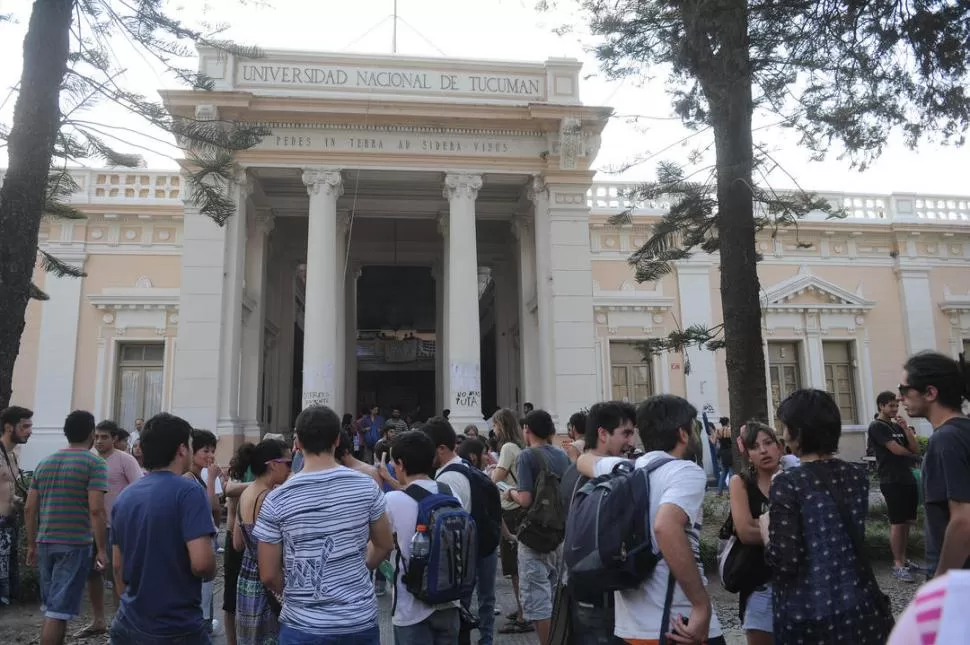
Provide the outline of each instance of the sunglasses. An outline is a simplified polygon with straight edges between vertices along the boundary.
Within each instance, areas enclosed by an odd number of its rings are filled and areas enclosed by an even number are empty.
[[[292,467],[292,458],[278,458],[272,459],[264,463],[268,464],[273,463],[277,463],[285,465],[288,467]]]
[[[898,390],[901,396],[906,396],[911,391],[921,392],[921,390],[915,386],[910,385],[898,384]]]

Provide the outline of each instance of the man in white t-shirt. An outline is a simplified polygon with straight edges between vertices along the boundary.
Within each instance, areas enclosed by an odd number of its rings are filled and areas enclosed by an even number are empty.
[[[411,556],[411,541],[414,536],[419,504],[403,490],[410,486],[418,486],[432,493],[443,492],[438,488],[441,484],[430,478],[434,468],[435,447],[429,436],[420,431],[407,431],[396,436],[391,448],[391,455],[398,480],[402,486],[402,490],[387,493],[385,497],[388,515],[400,557],[400,562],[406,564]],[[403,577],[404,564],[398,566],[392,622],[394,629],[394,640],[396,645],[457,645],[460,625],[458,607],[458,600],[433,607],[417,599],[407,590]]]
[[[706,643],[710,645],[724,645],[721,627],[708,596],[700,558],[699,542],[706,475],[696,461],[701,456],[702,444],[693,430],[696,409],[684,399],[673,395],[658,395],[645,400],[636,411],[638,432],[647,453],[636,460],[636,466],[641,469],[656,460],[671,456],[677,459],[660,467],[650,475],[650,514],[651,536],[654,549],[664,554],[652,575],[637,589],[616,593],[615,636],[628,641],[646,645],[658,643],[662,633],[670,634],[669,641],[679,643]],[[608,474],[621,459],[586,453],[577,461],[580,472],[590,477]],[[669,615],[671,624],[662,624],[670,574],[675,580]]]

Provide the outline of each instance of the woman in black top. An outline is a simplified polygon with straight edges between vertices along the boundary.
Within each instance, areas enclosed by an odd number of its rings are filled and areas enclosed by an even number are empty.
[[[869,489],[868,476],[862,468],[835,458],[841,431],[839,407],[828,393],[817,390],[797,390],[781,403],[777,413],[784,430],[784,440],[801,460],[801,466],[775,476],[770,492],[770,513],[760,519],[767,543],[766,558],[772,569],[774,628],[775,644],[782,645],[809,643],[819,645],[851,643],[855,645],[884,645],[892,627],[892,616],[863,553]]]
[[[780,471],[781,447],[774,430],[762,423],[751,421],[741,428],[740,439],[751,467],[747,471],[733,476],[730,481],[731,513],[734,533],[742,544],[760,547],[764,545],[758,518],[768,511],[768,495],[773,476]],[[772,627],[770,569],[766,566],[750,572],[750,587],[741,590],[739,596],[740,616],[748,645],[773,645]]]

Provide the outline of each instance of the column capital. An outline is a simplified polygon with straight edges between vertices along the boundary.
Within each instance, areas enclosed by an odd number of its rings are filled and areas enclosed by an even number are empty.
[[[527,192],[526,194],[529,201],[536,203],[539,198],[548,196],[548,187],[543,176],[541,175],[533,175],[527,186]]]
[[[475,200],[479,190],[483,184],[481,175],[458,173],[448,173],[445,177],[443,195],[448,200],[464,198],[464,199]]]
[[[257,231],[263,235],[268,235],[275,229],[275,216],[271,207],[257,207],[255,210],[255,227]]]
[[[450,213],[447,211],[442,211],[438,213],[437,222],[437,226],[438,230],[442,237],[447,238],[449,231],[449,217]]]
[[[308,194],[312,196],[314,195],[321,194],[338,197],[343,194],[343,181],[340,169],[328,168],[304,168],[302,175],[302,181],[307,187]]]

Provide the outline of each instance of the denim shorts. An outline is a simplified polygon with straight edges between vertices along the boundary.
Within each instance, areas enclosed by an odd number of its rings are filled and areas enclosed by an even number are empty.
[[[538,553],[520,542],[518,546],[518,561],[520,594],[522,606],[522,616],[524,621],[534,621],[551,619],[555,592],[559,580],[559,574],[562,562],[562,545],[550,553]]]
[[[45,617],[57,620],[67,621],[79,615],[87,579],[91,570],[92,550],[90,544],[81,545],[46,543],[37,543],[37,553],[42,607]]]
[[[773,633],[772,589],[769,584],[753,592],[749,597],[746,605],[742,630],[746,631],[753,630]]]

